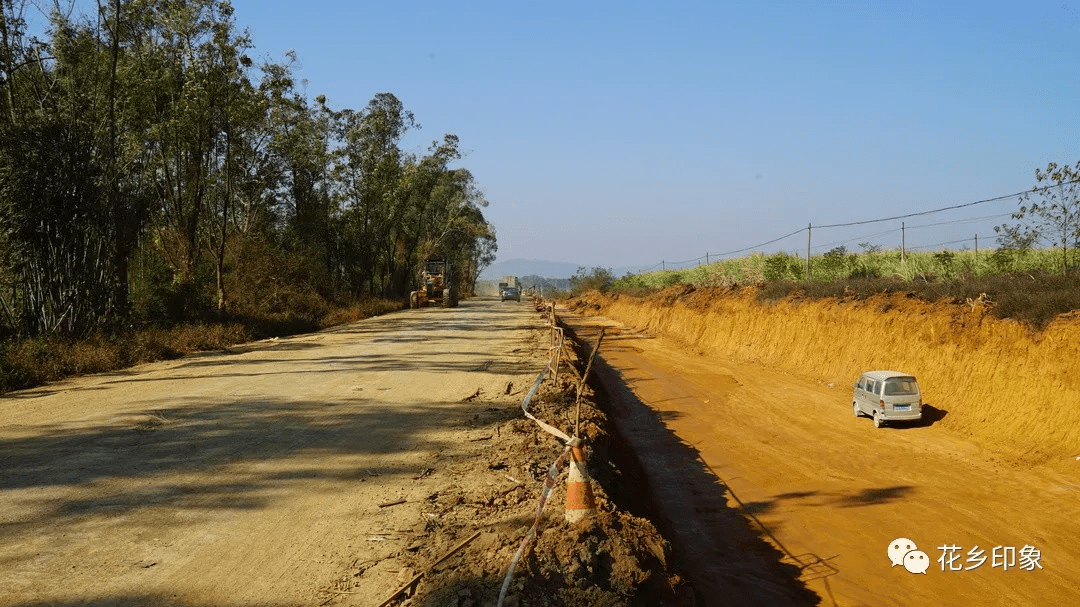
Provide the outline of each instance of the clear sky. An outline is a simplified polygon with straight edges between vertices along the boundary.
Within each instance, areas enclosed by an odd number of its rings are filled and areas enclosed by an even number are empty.
[[[975,201],[1033,188],[1035,167],[1080,161],[1080,6],[1051,2],[794,2],[574,1],[440,1],[233,0],[238,25],[249,28],[259,56],[280,60],[287,49],[296,49],[309,97],[325,93],[333,107],[361,109],[377,92],[394,92],[423,126],[404,145],[416,154],[447,132],[457,134],[469,154],[461,163],[473,172],[491,204],[485,212],[498,231],[499,259],[544,259],[614,267],[679,261],[751,247],[804,227],[886,217]],[[908,248],[979,237],[979,249],[992,245],[992,226],[1006,220],[1018,204],[1014,199],[906,220]],[[840,243],[857,252],[860,241],[898,248],[900,220],[851,228],[813,231],[815,255]],[[806,232],[757,250],[806,250]],[[956,242],[948,248],[972,248],[973,242]]]

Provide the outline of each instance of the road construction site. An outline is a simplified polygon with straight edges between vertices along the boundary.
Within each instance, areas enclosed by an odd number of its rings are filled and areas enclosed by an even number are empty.
[[[675,287],[644,298],[591,295],[571,302],[562,318],[587,345],[604,329],[602,380],[613,407],[608,414],[649,477],[674,479],[652,489],[658,526],[675,547],[686,575],[705,580],[721,580],[730,554],[756,554],[791,571],[819,605],[1062,605],[1080,601],[1080,519],[1075,515],[1080,486],[1080,425],[1074,403],[1080,402],[1080,316],[1068,314],[1038,333],[1016,322],[993,319],[982,305],[963,302],[926,303],[895,293],[862,300],[789,300],[772,304],[757,301],[752,290]],[[852,412],[852,385],[863,370],[900,369],[917,376],[923,391],[924,421],[878,429]],[[925,574],[914,574],[890,561],[890,546],[899,538],[911,540],[930,560]],[[769,549],[734,533],[733,514]],[[656,458],[664,449],[690,457]]]
[[[1002,350],[993,325],[992,320],[949,310],[919,310],[906,302],[835,302],[833,310],[797,302],[765,309],[737,294],[676,292],[647,299],[587,297],[557,308],[558,323],[575,339],[560,349],[547,309],[484,298],[462,300],[459,307],[409,310],[313,334],[256,343],[5,395],[0,401],[0,603],[7,605],[495,605],[511,562],[534,523],[549,468],[565,451],[563,443],[523,414],[522,404],[533,386],[540,385],[529,412],[563,433],[581,430],[596,512],[584,523],[567,523],[565,465],[505,593],[504,605],[752,605],[1071,604],[1077,597],[1079,525],[1074,506],[1079,486],[1073,429],[1029,415],[1042,402],[1022,392],[1046,375],[1064,400],[1076,394],[1076,380],[1053,366],[1076,360],[1073,322],[1050,328],[1034,343],[1048,363],[1025,363],[1025,343]],[[880,429],[850,413],[851,384],[863,366],[906,368],[920,377],[931,414],[922,424]],[[966,364],[956,344],[998,344],[999,364],[967,367],[967,390],[943,370],[942,352],[923,343],[919,357],[887,352],[858,357],[858,328],[900,327],[912,314],[937,348],[951,348],[953,366]],[[889,545],[907,537],[934,560],[924,576],[890,564]],[[988,413],[1008,406],[963,401],[980,381],[1010,390],[1013,414],[998,424]],[[993,565],[994,548],[1037,548],[1039,567]],[[578,383],[602,328],[604,334],[589,386]],[[963,547],[960,561],[938,566],[939,546]],[[985,549],[986,564],[972,568],[971,549]],[[831,318],[848,327],[849,334],[828,326]],[[1000,370],[1018,369],[1020,381]]]
[[[0,605],[494,605],[511,560],[536,518],[538,496],[564,445],[522,414],[522,401],[551,360],[553,331],[531,304],[472,298],[455,307],[408,310],[317,333],[255,343],[106,374],[77,378],[1,397],[0,406]],[[564,467],[538,531],[504,596],[504,605],[670,604],[693,593],[666,566],[670,549],[651,523],[620,508],[597,483],[592,524],[571,526],[564,520]],[[578,386],[570,347],[560,353],[560,373],[552,367],[531,404],[532,414],[568,430]],[[617,487],[620,475],[607,456],[606,422],[586,386],[580,425],[600,478]]]

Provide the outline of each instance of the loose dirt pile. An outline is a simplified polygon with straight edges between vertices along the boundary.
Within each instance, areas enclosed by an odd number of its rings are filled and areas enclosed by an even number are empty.
[[[754,288],[736,289],[673,287],[646,298],[592,294],[569,303],[576,310],[609,317],[641,330],[673,338],[703,354],[757,362],[840,386],[852,383],[863,370],[896,369],[918,376],[930,412],[942,426],[990,449],[1011,463],[1036,464],[1080,454],[1080,409],[1067,404],[1080,402],[1080,314],[1062,315],[1039,333],[1016,321],[995,319],[989,312],[990,303],[983,301],[925,303],[902,293],[882,294],[864,300],[848,299],[803,300],[795,296],[770,306],[756,302]]]
[[[356,562],[324,593],[323,605],[375,605],[387,597],[352,596],[388,577],[395,577],[403,587],[418,574],[428,572],[411,597],[406,591],[388,605],[475,607],[495,605],[507,568],[536,517],[538,500],[549,467],[563,451],[561,443],[524,417],[519,406],[486,407],[464,423],[476,437],[475,447],[439,459],[438,465],[449,472],[449,480],[428,495],[415,525],[424,527],[424,539],[371,562]],[[693,591],[668,568],[670,546],[648,520],[632,515],[609,498],[608,490],[625,481],[613,458],[605,415],[595,406],[593,392],[586,385],[580,421],[598,507],[594,522],[565,523],[565,464],[544,513],[537,536],[517,566],[505,604],[511,607],[661,605],[694,605]],[[565,357],[557,385],[547,378],[528,409],[539,418],[569,433],[573,430],[577,378],[568,371]],[[455,554],[432,567],[438,560],[478,530],[480,535]],[[491,478],[494,471],[501,480],[477,486],[476,478]]]

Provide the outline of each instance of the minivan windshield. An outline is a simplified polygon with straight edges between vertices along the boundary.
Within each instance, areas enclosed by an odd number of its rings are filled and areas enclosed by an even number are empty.
[[[908,379],[891,379],[886,381],[884,387],[884,395],[905,395],[918,393],[918,386],[914,379],[906,378]]]

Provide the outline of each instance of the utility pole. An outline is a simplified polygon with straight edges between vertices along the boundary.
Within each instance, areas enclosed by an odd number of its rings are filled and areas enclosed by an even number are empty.
[[[905,263],[905,224],[906,223],[902,222],[902,236],[901,259],[901,263]]]
[[[809,281],[810,279],[810,257],[811,239],[811,235],[812,225],[808,222],[808,241],[807,248],[806,271],[806,280]]]

